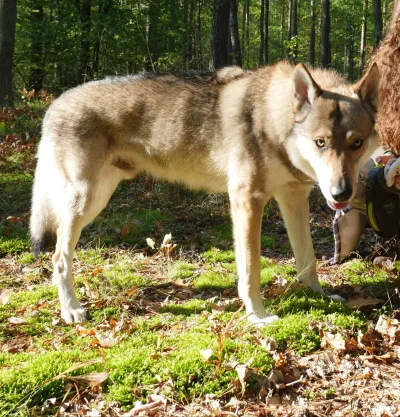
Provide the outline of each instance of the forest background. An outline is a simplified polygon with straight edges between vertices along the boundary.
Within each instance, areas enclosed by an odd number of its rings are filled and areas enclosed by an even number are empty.
[[[0,53],[2,64],[0,68],[0,91],[4,104],[12,104],[12,91],[35,89],[36,93],[43,88],[57,94],[80,83],[110,75],[137,73],[141,71],[206,71],[233,64],[249,69],[283,59],[335,68],[353,81],[360,76],[369,56],[382,38],[385,25],[390,19],[390,0],[153,0],[152,0],[0,0]]]

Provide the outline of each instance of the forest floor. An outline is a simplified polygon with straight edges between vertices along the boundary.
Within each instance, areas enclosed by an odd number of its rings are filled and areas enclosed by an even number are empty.
[[[340,295],[348,300],[345,305],[307,290],[297,283],[294,262],[284,225],[273,201],[265,209],[262,231],[262,291],[267,309],[279,315],[280,320],[264,328],[250,327],[237,294],[229,205],[226,196],[190,192],[178,186],[159,183],[146,176],[121,184],[107,207],[83,232],[74,259],[75,291],[89,313],[89,320],[79,324],[67,325],[61,320],[56,288],[51,283],[52,263],[48,253],[36,261],[30,251],[28,226],[32,180],[46,95],[39,101],[25,97],[26,102],[16,110],[0,113],[0,292],[0,416],[321,416],[369,416],[392,417],[400,415],[400,303],[399,295],[400,261],[378,255],[376,237],[368,230],[355,257],[336,267],[326,263],[334,248],[331,230],[332,213],[316,188],[311,195],[311,228],[318,261],[319,278],[328,293]]]

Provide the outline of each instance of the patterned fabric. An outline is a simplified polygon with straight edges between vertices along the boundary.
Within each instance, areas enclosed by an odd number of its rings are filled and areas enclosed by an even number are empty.
[[[338,222],[341,216],[344,215],[349,212],[352,208],[350,205],[342,210],[337,210],[334,217],[332,225],[334,238],[334,257],[329,260],[329,263],[332,265],[337,264],[341,261],[340,257],[341,247],[341,241],[339,229]]]

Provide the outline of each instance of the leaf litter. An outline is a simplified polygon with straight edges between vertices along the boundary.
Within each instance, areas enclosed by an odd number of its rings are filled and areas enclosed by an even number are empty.
[[[146,287],[131,286],[121,290],[119,294],[106,295],[93,285],[93,278],[101,279],[104,271],[117,255],[126,255],[126,246],[106,248],[101,262],[85,265],[75,258],[74,269],[87,278],[82,279],[79,290],[85,304],[91,308],[123,306],[119,313],[104,317],[98,324],[84,323],[72,328],[63,327],[56,312],[46,328],[48,345],[39,347],[28,331],[29,325],[37,312],[55,311],[56,302],[44,300],[11,310],[4,318],[2,325],[5,337],[0,344],[0,352],[14,355],[20,353],[39,354],[43,349],[63,350],[71,341],[71,334],[75,333],[84,349],[98,351],[100,358],[96,363],[103,364],[105,371],[72,375],[76,371],[85,369],[93,362],[79,362],[52,379],[65,382],[64,396],[48,398],[42,405],[31,410],[32,415],[139,416],[283,416],[288,417],[313,416],[392,417],[400,415],[400,338],[398,300],[390,293],[388,300],[376,295],[373,287],[348,286],[345,275],[321,263],[319,272],[325,281],[348,298],[348,307],[366,312],[369,323],[367,328],[353,331],[311,322],[310,327],[322,341],[320,350],[300,356],[284,345],[265,335],[262,331],[248,329],[254,344],[263,348],[276,365],[266,374],[259,371],[251,357],[243,363],[233,355],[228,361],[223,358],[228,341],[245,337],[240,325],[245,319],[240,310],[241,304],[235,289],[220,293],[211,291],[196,292],[189,279],[165,280],[166,271],[170,262],[181,257],[180,248],[174,243],[163,222],[156,220],[154,224],[154,237],[145,239],[149,249],[134,250],[129,254],[141,264],[141,272],[152,277],[153,283]],[[154,392],[132,406],[129,411],[116,401],[106,401],[103,390],[111,383],[106,366],[106,352],[121,343],[137,331],[136,314],[146,319],[159,315],[160,306],[172,303],[181,304],[194,297],[205,300],[209,308],[199,315],[206,320],[215,342],[214,346],[199,350],[199,358],[219,369],[231,370],[236,375],[231,379],[230,391],[219,396],[211,394],[201,395],[188,401],[177,401],[174,396],[174,380],[170,378],[155,385]],[[44,258],[32,266],[22,268],[13,255],[0,259],[0,305],[8,309],[13,296],[26,289],[35,290],[35,284],[25,278],[36,271],[49,282],[52,268],[50,260]],[[34,166],[35,142],[31,137],[27,143],[19,134],[10,134],[0,145],[0,159],[4,161],[15,152],[26,153],[19,168],[31,173]],[[189,236],[188,248],[198,248],[201,232],[209,220],[190,214],[182,215],[182,206],[164,200],[175,219],[182,219],[186,229],[176,241],[181,242],[181,236]],[[152,355],[153,361],[172,355],[177,347],[165,343],[169,335],[182,332],[197,325],[195,321],[153,325],[152,330],[159,335],[156,351]],[[305,289],[300,285],[277,275],[264,289],[265,295],[271,298],[285,297]],[[377,257],[373,264],[398,280],[397,264],[391,257]],[[138,200],[146,208],[154,199],[151,180],[144,177],[142,184],[150,184],[147,190],[139,181]],[[7,213],[5,220],[8,225],[27,225],[28,207],[26,213]],[[110,221],[111,230],[124,239],[128,236],[134,223],[128,222],[117,225]],[[272,249],[265,249],[263,255],[292,266],[294,260]],[[325,225],[327,216],[322,207],[313,202],[315,212],[321,207],[321,215],[313,214],[313,225]],[[389,315],[384,315],[378,306],[384,304],[393,307]],[[278,216],[272,212],[269,221],[283,228]],[[317,250],[328,242],[324,237],[317,240]],[[226,272],[224,264],[215,262],[215,270]],[[4,116],[13,121],[19,113],[11,112]],[[199,256],[195,253],[185,256],[198,263]],[[195,216],[196,233],[191,231],[190,221]],[[82,237],[82,246],[90,240],[91,234]],[[234,311],[228,322],[224,318],[224,313]],[[12,277],[14,281],[2,283],[3,277]],[[31,118],[35,117],[34,111],[24,110]],[[161,391],[163,387],[169,387],[169,395]],[[207,204],[214,205],[214,200],[208,196]],[[278,233],[275,240],[279,243],[283,240]]]

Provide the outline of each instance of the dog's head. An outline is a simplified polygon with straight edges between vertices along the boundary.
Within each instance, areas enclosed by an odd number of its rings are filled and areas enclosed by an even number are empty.
[[[377,140],[374,127],[378,101],[378,94],[379,72],[375,63],[368,72],[357,84],[350,86],[343,82],[338,76],[331,72],[325,71],[315,72],[321,81],[321,86],[316,82],[304,65],[300,64],[295,69],[293,75],[293,106],[295,118],[294,135],[296,148],[302,159],[301,168],[318,182],[322,192],[331,207],[335,209],[344,208],[350,200],[355,196],[360,169],[377,146]],[[329,85],[325,90],[324,83]]]

